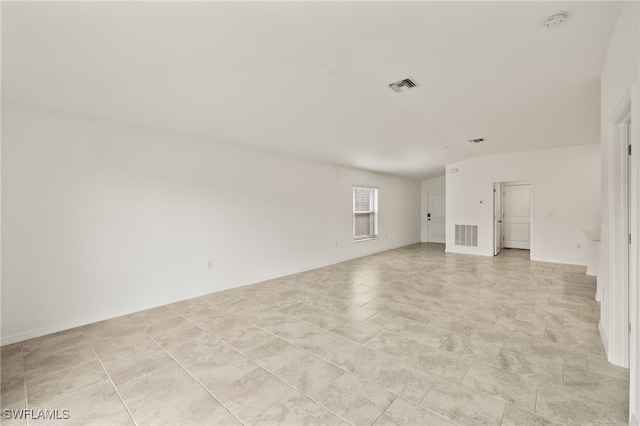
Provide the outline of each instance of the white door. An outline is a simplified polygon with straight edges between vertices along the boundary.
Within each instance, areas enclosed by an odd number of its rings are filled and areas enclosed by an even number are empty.
[[[502,246],[502,203],[502,185],[498,183],[494,183],[494,256],[499,254],[501,250]]]
[[[526,184],[516,185],[504,184],[503,217],[503,229],[504,235],[503,248],[530,249],[530,185]]]
[[[445,196],[445,191],[428,191],[427,198],[427,242],[441,243],[445,243]]]

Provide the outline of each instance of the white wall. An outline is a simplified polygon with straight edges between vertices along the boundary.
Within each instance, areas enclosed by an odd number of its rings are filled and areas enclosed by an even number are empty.
[[[600,145],[594,144],[571,147],[479,157],[447,165],[446,183],[447,211],[447,238],[446,251],[491,256],[493,252],[493,182],[517,181],[530,179],[533,183],[533,207],[532,224],[533,234],[531,256],[533,260],[586,265],[586,236],[582,230],[598,228],[600,221]],[[455,246],[455,224],[478,225],[478,247]],[[451,173],[451,168],[458,168],[458,173]],[[546,217],[549,212],[553,213],[553,218]],[[580,242],[582,249],[575,248]]]
[[[308,161],[265,152],[54,114],[6,104],[3,108],[2,202],[2,340],[3,344],[192,297],[418,242],[419,234],[420,185],[417,181]],[[355,183],[379,187],[379,228],[381,239],[352,243],[352,187]],[[214,269],[206,270],[207,259],[213,259]]]
[[[433,177],[435,178],[426,179],[421,181],[421,242],[427,242],[428,236],[427,228],[428,224],[426,219],[427,209],[427,192],[429,191],[446,190],[446,176]]]
[[[609,212],[622,210],[619,199],[615,200],[611,191],[611,179],[615,171],[611,165],[613,161],[611,140],[609,138],[610,118],[632,83],[640,81],[640,67],[639,63],[640,51],[640,8],[638,2],[628,1],[624,5],[611,38],[601,77],[601,122],[602,144],[602,229],[601,256],[598,275],[598,287],[611,294],[610,274],[615,271],[609,266],[615,263],[614,255],[615,251],[610,242],[612,235],[611,230],[620,225],[614,222]],[[619,350],[621,333],[625,333],[624,326],[616,314],[622,312],[623,301],[616,302],[610,298],[606,298],[601,304],[600,330],[610,360],[619,363],[627,355]],[[632,351],[630,370],[631,385],[630,400],[630,424],[639,424],[640,416],[640,367],[638,357],[638,351],[640,322],[637,316],[639,301],[637,291],[630,304],[635,304],[636,318],[631,318],[632,330],[630,346]],[[633,119],[637,124],[640,120],[640,109],[636,104]],[[640,168],[640,156],[635,155],[634,160]],[[637,205],[640,195],[636,192],[633,196]],[[635,284],[631,283],[632,287],[639,285],[636,278]],[[636,217],[636,226],[638,226],[638,217]]]

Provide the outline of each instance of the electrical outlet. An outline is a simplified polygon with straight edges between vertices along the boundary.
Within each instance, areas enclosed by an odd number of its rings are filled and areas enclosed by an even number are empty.
[[[213,261],[211,260],[207,260],[207,269],[212,269],[213,267]]]
[[[580,243],[577,243],[576,245],[576,249],[581,249],[582,247]]]
[[[335,248],[338,248],[338,243],[336,240],[335,244]]]

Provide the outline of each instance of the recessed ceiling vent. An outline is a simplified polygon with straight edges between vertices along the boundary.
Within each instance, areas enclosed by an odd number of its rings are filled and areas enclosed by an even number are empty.
[[[484,141],[484,139],[482,138],[479,138],[475,139],[471,139],[467,142],[474,144],[476,144]]]
[[[414,80],[410,78],[406,78],[406,79],[401,80],[391,84],[389,84],[389,87],[393,90],[398,93],[404,91],[404,88],[408,89],[412,89],[420,85]]]
[[[551,28],[560,25],[566,21],[568,17],[568,13],[566,12],[560,12],[558,13],[553,15],[547,18],[544,22],[544,26],[548,28]]]

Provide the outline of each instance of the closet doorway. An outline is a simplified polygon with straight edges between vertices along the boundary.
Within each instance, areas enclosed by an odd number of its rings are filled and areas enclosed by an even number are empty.
[[[527,181],[494,182],[494,255],[498,255],[503,249],[511,249],[530,250],[532,243],[532,228],[531,224],[532,198],[531,183]]]

